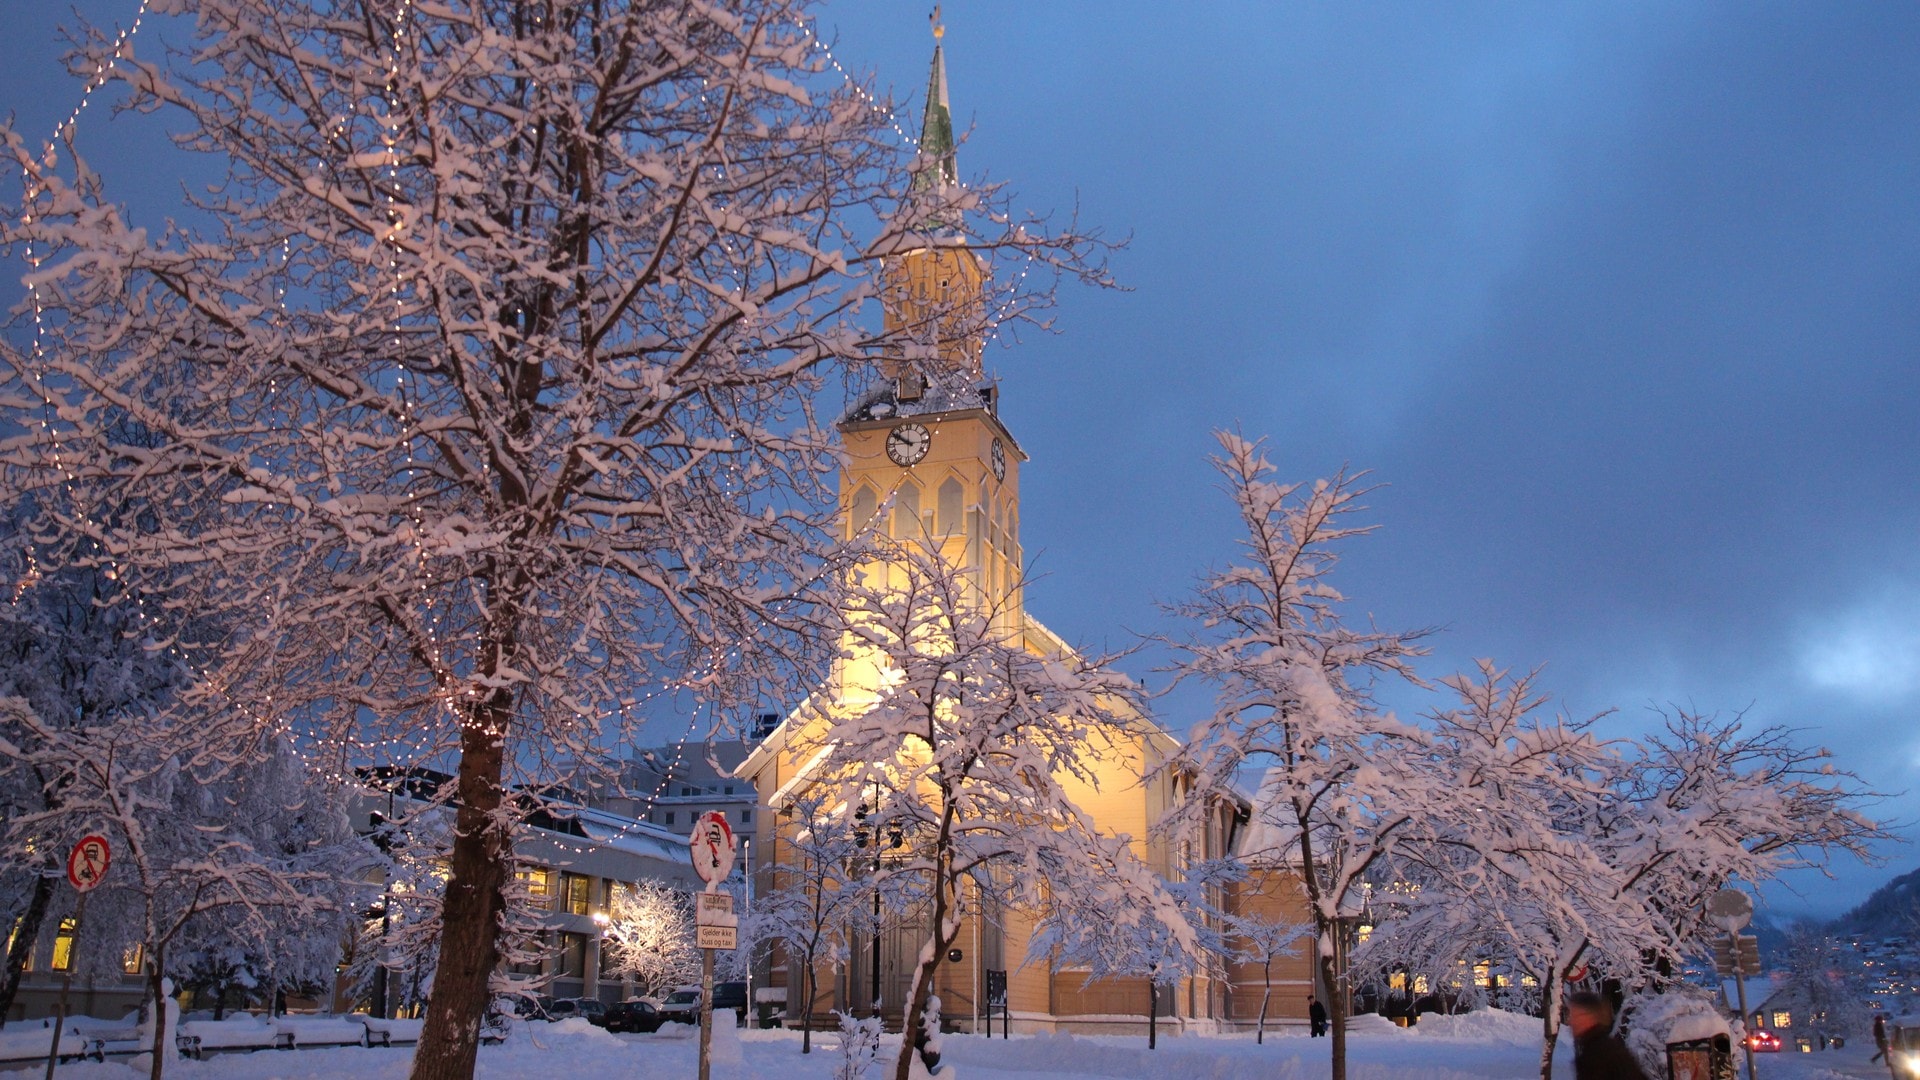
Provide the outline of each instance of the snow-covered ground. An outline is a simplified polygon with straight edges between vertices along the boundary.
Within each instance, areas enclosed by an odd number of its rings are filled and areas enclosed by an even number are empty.
[[[1256,1045],[1251,1035],[1167,1037],[1151,1052],[1141,1037],[1017,1036],[1009,1040],[948,1036],[943,1040],[952,1075],[967,1080],[1172,1080],[1197,1076],[1212,1080],[1309,1080],[1327,1075],[1327,1042],[1289,1033],[1269,1036],[1265,1045]],[[1352,1031],[1350,1076],[1357,1080],[1530,1080],[1535,1074],[1534,1020],[1484,1012],[1456,1018],[1429,1016],[1415,1030],[1403,1031],[1372,1018],[1362,1018]],[[673,1024],[659,1035],[612,1035],[576,1020],[523,1027],[504,1045],[482,1048],[477,1080],[544,1080],[556,1076],[607,1076],[694,1077],[697,1045],[692,1029]],[[178,1080],[405,1080],[411,1050],[340,1048],[222,1055],[203,1062],[171,1062],[166,1074]],[[720,1041],[714,1080],[829,1080],[839,1057],[835,1033],[816,1034],[814,1054],[802,1057],[797,1033],[750,1031]],[[1885,1071],[1868,1063],[1871,1046],[1823,1053],[1762,1055],[1760,1074],[1768,1080],[1832,1080],[1886,1076]],[[64,1080],[129,1080],[147,1075],[123,1063],[62,1065],[56,1074]],[[1555,1076],[1571,1076],[1571,1068],[1561,1059]],[[882,1080],[883,1068],[875,1066],[869,1080]]]

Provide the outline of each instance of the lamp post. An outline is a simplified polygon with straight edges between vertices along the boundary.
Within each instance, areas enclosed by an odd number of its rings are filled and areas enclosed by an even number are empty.
[[[596,927],[594,959],[594,990],[593,995],[597,1000],[600,995],[600,984],[604,977],[603,965],[605,954],[605,937],[611,921],[610,914],[605,910],[596,910],[591,913],[590,917]]]

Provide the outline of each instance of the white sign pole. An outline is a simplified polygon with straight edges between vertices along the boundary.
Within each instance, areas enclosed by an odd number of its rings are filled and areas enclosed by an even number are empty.
[[[699,1080],[710,1080],[714,977],[714,953],[716,948],[734,949],[737,942],[736,921],[732,913],[732,896],[721,891],[721,885],[730,873],[736,856],[734,835],[723,811],[708,811],[699,818],[689,839],[689,852],[695,872],[706,884],[705,891],[696,895],[696,942],[703,954],[700,1013]]]

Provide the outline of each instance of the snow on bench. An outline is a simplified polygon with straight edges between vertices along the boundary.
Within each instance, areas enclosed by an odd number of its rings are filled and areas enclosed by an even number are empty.
[[[364,1027],[366,1046],[391,1046],[397,1044],[418,1043],[424,1023],[423,1019],[383,1019],[364,1014],[355,1014],[350,1018]]]
[[[284,1015],[273,1019],[271,1024],[276,1033],[292,1037],[292,1047],[366,1045],[370,1029],[356,1018],[321,1015]]]
[[[221,1020],[187,1021],[178,1025],[176,1041],[180,1053],[200,1060],[207,1051],[232,1050],[293,1049],[293,1032],[281,1032],[265,1020],[245,1013],[236,1013]]]

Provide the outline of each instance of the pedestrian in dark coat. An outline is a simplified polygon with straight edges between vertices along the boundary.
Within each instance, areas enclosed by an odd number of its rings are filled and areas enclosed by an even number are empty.
[[[1329,1026],[1327,1009],[1316,997],[1310,996],[1309,1013],[1311,1038],[1327,1035]]]
[[[1567,1025],[1573,1034],[1575,1073],[1577,1080],[1649,1080],[1621,1039],[1613,1034],[1614,1014],[1611,1004],[1598,994],[1583,992],[1572,995],[1568,1000]]]
[[[1874,1018],[1872,1033],[1877,1049],[1870,1061],[1878,1062],[1885,1060],[1889,1047],[1889,1040],[1886,1021],[1884,1013],[1877,1013]]]

